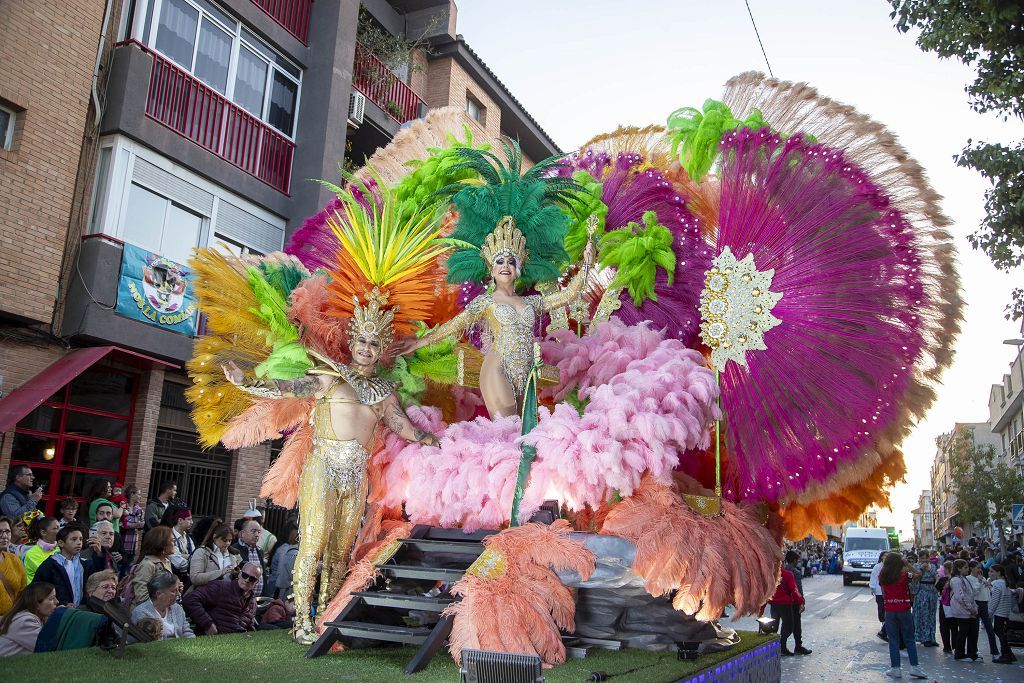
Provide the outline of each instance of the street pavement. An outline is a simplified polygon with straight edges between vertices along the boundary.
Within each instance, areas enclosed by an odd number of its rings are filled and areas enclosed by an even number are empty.
[[[822,575],[802,580],[808,606],[802,616],[804,646],[814,651],[812,655],[783,658],[782,680],[787,682],[880,683],[893,680],[885,675],[889,667],[888,645],[875,636],[879,628],[875,602],[867,586],[858,583],[845,588],[839,575]],[[1009,665],[992,663],[986,635],[982,627],[979,642],[979,652],[985,662],[954,661],[952,654],[944,654],[941,647],[931,648],[918,647],[920,665],[929,676],[927,680],[939,683],[951,682],[1024,683],[1024,665],[1020,662]],[[722,625],[744,630],[757,630],[757,623],[751,618],[744,618],[734,622],[724,619]],[[902,659],[903,681],[914,681],[907,672],[909,665],[904,651]],[[1017,647],[1014,652],[1024,663],[1024,648]]]

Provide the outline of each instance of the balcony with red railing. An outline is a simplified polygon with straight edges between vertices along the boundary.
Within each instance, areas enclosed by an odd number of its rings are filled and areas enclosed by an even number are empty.
[[[418,118],[424,101],[409,85],[404,82],[367,48],[357,42],[353,70],[353,86],[360,92],[399,123],[403,123]]]
[[[146,115],[214,154],[266,183],[284,194],[289,194],[292,161],[295,145],[291,140],[176,65],[172,62],[135,41],[130,42],[150,53],[153,61],[145,109]]]
[[[313,0],[250,0],[302,43],[308,46],[308,33],[310,17]]]

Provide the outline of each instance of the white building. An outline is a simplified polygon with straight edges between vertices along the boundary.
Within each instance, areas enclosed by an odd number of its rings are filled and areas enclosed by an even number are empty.
[[[933,525],[933,514],[930,490],[923,490],[920,496],[917,508],[912,511],[913,519],[914,546],[918,547],[926,547],[934,544]]]
[[[953,458],[955,454],[951,446],[956,436],[964,432],[970,432],[974,446],[993,446],[997,458],[1001,448],[999,436],[991,431],[989,423],[956,423],[950,432],[940,435],[936,440],[937,448],[931,471],[931,487],[932,531],[933,541],[948,542],[955,527],[960,526],[964,528],[965,539],[975,533],[979,534],[986,533],[988,529],[976,528],[972,526],[965,527],[956,519],[958,514],[956,496],[952,489]]]

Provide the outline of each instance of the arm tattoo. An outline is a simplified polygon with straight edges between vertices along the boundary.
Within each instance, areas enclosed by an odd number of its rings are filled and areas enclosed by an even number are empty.
[[[297,397],[309,397],[313,396],[320,390],[321,386],[320,380],[316,377],[310,376],[305,376],[292,380],[277,380],[273,382],[281,392],[291,394]]]
[[[427,436],[427,432],[415,427],[413,429],[413,434],[416,441],[420,441]]]
[[[401,435],[405,426],[403,416],[399,408],[394,405],[390,405],[385,413],[385,423],[391,431],[398,435]]]

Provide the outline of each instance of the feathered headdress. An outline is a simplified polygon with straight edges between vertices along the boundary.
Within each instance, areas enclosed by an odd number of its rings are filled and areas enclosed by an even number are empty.
[[[571,218],[568,212],[581,202],[585,191],[580,184],[569,178],[556,177],[558,156],[543,160],[522,175],[522,154],[516,142],[502,139],[505,161],[490,152],[469,148],[458,148],[457,155],[461,160],[454,168],[473,170],[481,180],[451,184],[438,192],[442,196],[449,196],[459,215],[458,225],[451,237],[453,242],[463,247],[454,252],[447,261],[448,281],[454,283],[468,281],[482,282],[490,271],[482,251],[488,237],[504,217],[509,217],[525,239],[530,258],[523,266],[521,281],[526,284],[558,278],[568,259],[564,244]]]
[[[342,206],[328,217],[327,222],[338,244],[333,262],[327,269],[331,279],[328,288],[331,298],[327,314],[352,320],[349,329],[354,334],[362,332],[379,336],[384,349],[395,334],[411,334],[415,329],[414,323],[431,318],[440,272],[437,260],[448,248],[437,240],[443,229],[436,211],[402,212],[386,189],[379,198],[371,192],[363,193],[368,200],[362,203],[349,194],[338,195]]]

